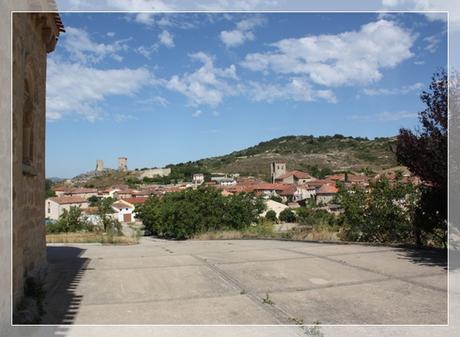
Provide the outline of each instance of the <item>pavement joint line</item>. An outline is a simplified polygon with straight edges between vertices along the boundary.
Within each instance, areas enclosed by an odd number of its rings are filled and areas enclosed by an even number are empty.
[[[341,260],[334,259],[329,257],[310,253],[302,252],[298,253],[304,254],[307,256],[311,256],[315,257],[346,266],[360,270],[376,274],[400,281],[409,283],[416,286],[433,290],[440,292],[447,292],[447,290],[442,290],[438,288],[418,282],[411,280],[411,278],[417,278],[426,276],[424,275],[417,275],[405,277],[401,277],[386,273],[360,266],[355,265],[345,261]],[[292,249],[284,248],[284,250],[291,252],[298,252]],[[436,275],[446,274],[441,272]]]
[[[297,292],[310,291],[326,289],[332,288],[336,288],[352,286],[357,285],[363,285],[383,282],[392,280],[392,278],[387,277],[383,277],[383,278],[367,280],[365,281],[354,281],[324,285],[319,285],[308,287],[297,287],[281,288],[271,289],[269,293],[276,293]],[[439,274],[434,273],[421,277],[427,277],[438,276]],[[261,293],[266,293],[266,291],[252,291],[258,294]],[[418,278],[421,276],[414,276],[410,278]]]
[[[215,262],[215,264],[220,265],[242,264],[243,263],[263,262],[280,261],[284,261],[301,259],[310,258],[315,258],[315,256],[304,256],[306,255],[299,257],[281,258],[277,259],[267,259],[249,260],[243,261],[221,262]],[[324,255],[330,257],[355,255],[370,254],[374,254],[383,252],[396,251],[398,251],[394,249],[391,249],[387,250],[377,251],[361,252],[357,252],[340,254]],[[296,251],[294,251],[298,254],[300,252]]]
[[[255,293],[247,292],[244,286],[237,280],[229,275],[224,271],[206,260],[194,255],[190,255],[197,259],[202,261],[208,268],[214,272],[219,274],[222,278],[226,282],[231,284],[232,286],[240,291],[240,295],[244,290],[244,295],[247,297],[258,307],[272,315],[275,320],[280,324],[287,323],[292,316],[284,310],[280,308],[275,304],[267,305],[263,303],[263,298],[259,296]]]

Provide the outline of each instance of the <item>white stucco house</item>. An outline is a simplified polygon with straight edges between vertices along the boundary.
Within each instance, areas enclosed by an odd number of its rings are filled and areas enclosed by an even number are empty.
[[[62,196],[56,197],[49,198],[45,200],[45,217],[54,220],[58,220],[60,215],[64,212],[64,209],[69,210],[71,206],[79,207],[83,209],[88,207],[88,201],[84,198],[80,196]]]
[[[112,204],[112,208],[115,212],[115,218],[122,223],[128,223],[136,221],[135,216],[135,209],[136,205],[144,203],[148,198],[146,197],[139,197],[137,198],[129,198],[121,199],[116,202]]]

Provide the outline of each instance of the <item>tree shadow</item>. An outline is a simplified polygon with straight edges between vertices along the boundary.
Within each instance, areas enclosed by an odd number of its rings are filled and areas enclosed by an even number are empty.
[[[447,262],[447,249],[425,248],[406,248],[399,254],[399,258],[408,260],[413,263],[416,264],[428,266],[436,266],[441,267],[447,270],[448,263]]]
[[[77,295],[76,290],[91,259],[81,257],[85,250],[77,247],[61,246],[47,246],[48,266],[48,272],[45,284],[46,294],[44,306],[45,314],[42,320],[41,324],[72,324],[78,311],[82,299],[82,295]]]

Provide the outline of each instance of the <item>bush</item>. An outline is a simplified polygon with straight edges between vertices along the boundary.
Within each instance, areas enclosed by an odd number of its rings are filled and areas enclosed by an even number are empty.
[[[271,210],[267,211],[267,212],[265,216],[266,219],[273,222],[277,222],[278,218],[277,220],[277,215],[275,211],[274,210]]]
[[[75,206],[71,206],[69,210],[64,209],[63,213],[62,213],[57,221],[52,223],[49,223],[46,228],[48,233],[74,232],[86,230],[90,230],[91,225],[87,222],[86,217],[83,216],[80,207]]]
[[[167,194],[161,198],[152,196],[142,205],[136,206],[136,216],[143,221],[144,226],[153,235],[173,239],[187,239],[199,233],[203,233],[208,231],[229,230],[233,229],[242,230],[258,220],[259,214],[264,211],[265,206],[261,198],[251,194],[244,193],[226,197],[222,196],[221,191],[211,187],[202,187],[195,190],[191,189]]]
[[[315,229],[324,228],[337,229],[342,225],[343,221],[343,217],[332,214],[323,209],[317,210],[314,209],[301,207],[301,208],[296,209],[297,216],[297,220],[300,224],[304,225],[308,225],[314,227]]]
[[[287,208],[280,212],[279,217],[280,221],[291,223],[296,221],[296,214],[289,208]]]
[[[355,187],[351,191],[340,187],[337,200],[344,209],[345,222],[342,233],[342,237],[347,240],[356,241],[379,242],[384,243],[395,242],[402,243],[400,242],[414,243],[414,215],[419,196],[417,189],[411,184],[403,184],[400,176],[396,181],[392,182],[385,178],[370,183],[368,192],[362,188]]]

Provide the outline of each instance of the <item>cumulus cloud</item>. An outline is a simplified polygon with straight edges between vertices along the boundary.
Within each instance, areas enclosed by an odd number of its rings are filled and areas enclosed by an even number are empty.
[[[91,39],[90,35],[84,29],[68,26],[70,27],[66,27],[66,33],[62,35],[62,40],[59,44],[69,53],[69,57],[73,60],[82,63],[97,63],[107,57],[111,57],[117,61],[122,61],[123,59],[119,52],[128,50],[127,40],[118,40],[112,43],[107,44],[103,43],[98,43]]]
[[[201,67],[192,73],[186,73],[182,75],[173,75],[166,83],[166,87],[171,90],[176,91],[186,96],[189,100],[190,104],[195,105],[206,105],[215,107],[221,103],[225,96],[234,95],[236,92],[232,82],[238,79],[235,66],[231,65],[226,68],[219,68],[215,66],[212,58],[208,55],[202,52],[198,52],[190,55],[191,58],[202,63]]]
[[[271,71],[282,74],[306,75],[315,83],[327,86],[339,86],[371,83],[380,80],[382,76],[381,70],[387,68],[393,68],[405,60],[413,56],[411,49],[415,39],[410,33],[393,22],[385,20],[380,20],[363,25],[359,31],[352,31],[334,35],[321,35],[284,39],[272,44],[274,51],[263,53],[249,53],[241,63],[243,67],[255,71]]]
[[[447,21],[447,13],[436,13],[436,11],[444,11],[449,10],[453,15],[460,10],[460,4],[456,1],[451,1],[445,2],[437,0],[382,0],[382,4],[385,9],[402,9],[406,10],[427,11],[433,11],[431,12],[423,13],[428,19],[432,21],[436,20]],[[458,16],[455,15],[456,20],[458,21]]]
[[[163,30],[158,36],[161,44],[169,48],[171,48],[175,46],[174,42],[173,35],[166,30]]]
[[[250,82],[245,91],[250,99],[254,101],[273,102],[279,100],[288,100],[308,102],[321,99],[331,103],[336,103],[337,99],[331,90],[314,90],[311,85],[304,78],[294,77],[285,85],[277,84],[268,84],[256,82]]]
[[[221,41],[228,47],[235,47],[240,45],[247,41],[255,40],[255,36],[252,30],[255,28],[264,24],[266,20],[260,16],[254,16],[242,20],[237,23],[235,30],[225,31],[221,31],[220,36]]]
[[[411,92],[418,91],[425,87],[425,84],[421,83],[422,82],[418,82],[411,85],[404,86],[399,88],[367,88],[363,89],[362,93],[369,96],[390,95],[394,95],[407,94]]]
[[[144,68],[132,69],[127,68],[117,69],[97,69],[93,67],[78,63],[57,62],[51,58],[48,62],[47,95],[47,120],[56,120],[68,115],[82,117],[90,121],[94,121],[103,118],[104,112],[99,108],[99,104],[103,102],[108,96],[130,96],[135,94],[144,86],[152,82],[152,76],[148,70]]]

